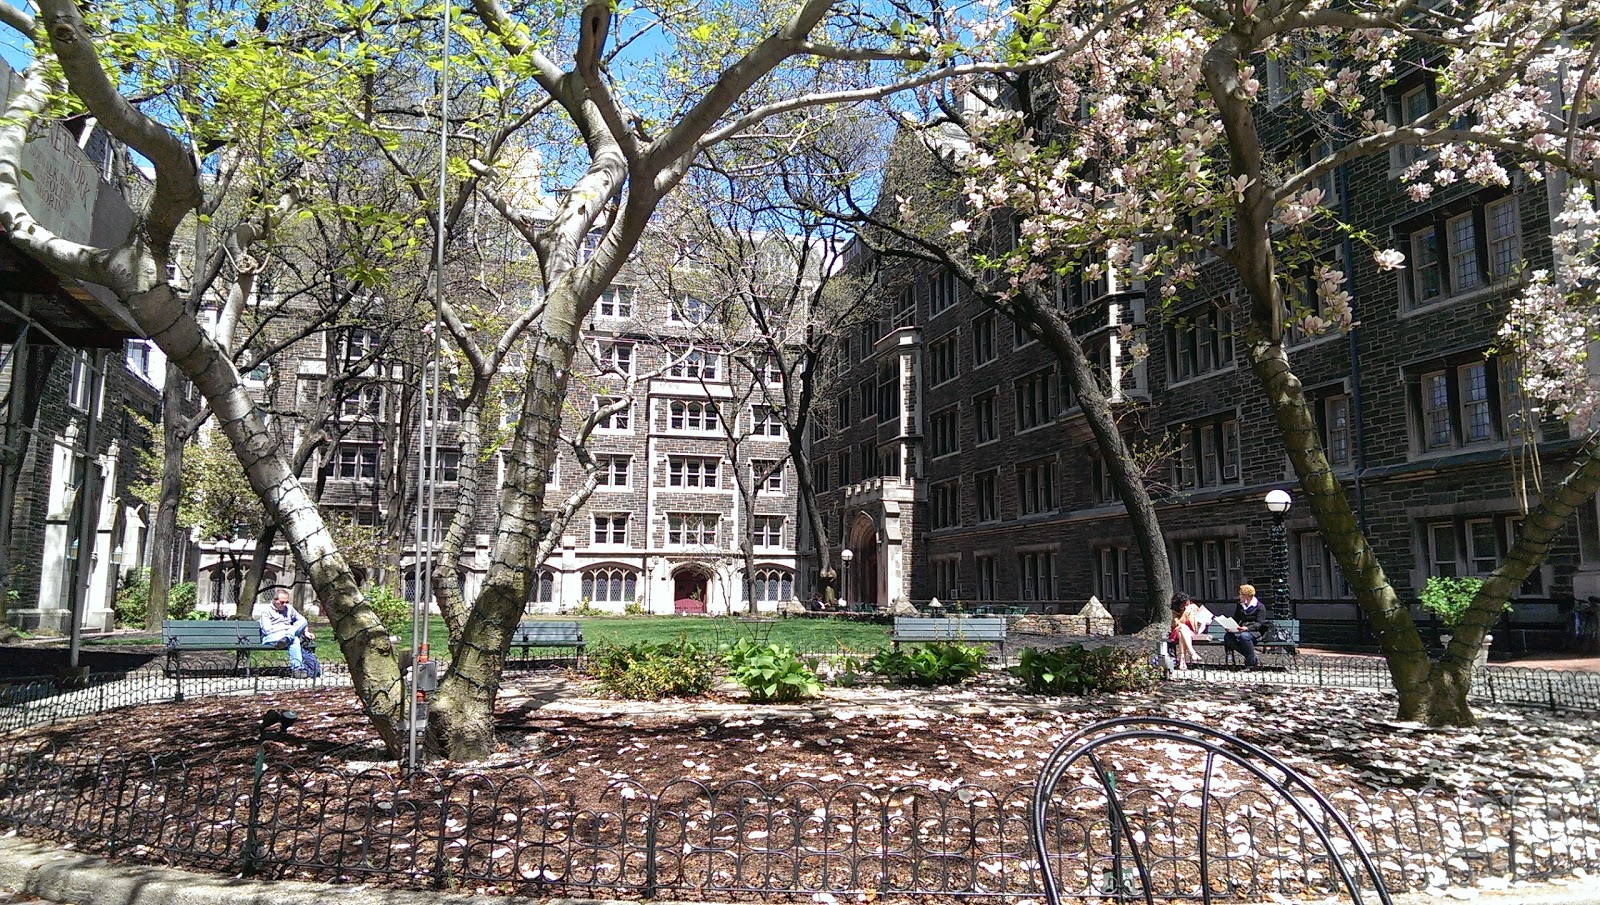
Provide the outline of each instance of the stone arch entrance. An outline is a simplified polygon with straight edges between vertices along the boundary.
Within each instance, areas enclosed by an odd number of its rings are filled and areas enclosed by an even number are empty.
[[[858,512],[851,520],[844,547],[852,552],[852,559],[843,577],[843,595],[849,603],[879,604],[880,578],[881,569],[879,560],[878,527],[872,516],[865,512]]]
[[[674,613],[679,614],[706,614],[711,573],[699,565],[690,564],[678,567],[673,573],[673,583]]]

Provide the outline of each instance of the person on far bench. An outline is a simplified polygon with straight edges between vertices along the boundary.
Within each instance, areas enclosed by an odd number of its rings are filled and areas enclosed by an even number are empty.
[[[1226,650],[1239,653],[1242,657],[1247,670],[1258,669],[1257,643],[1263,636],[1269,620],[1264,606],[1256,597],[1256,588],[1249,584],[1240,584],[1238,601],[1233,618],[1238,625],[1238,629],[1230,629],[1223,635],[1223,644]]]
[[[276,591],[271,609],[259,619],[263,644],[279,644],[287,650],[291,678],[304,678],[308,675],[305,665],[302,639],[311,640],[315,637],[308,627],[308,620],[290,605],[290,591],[283,587]]]

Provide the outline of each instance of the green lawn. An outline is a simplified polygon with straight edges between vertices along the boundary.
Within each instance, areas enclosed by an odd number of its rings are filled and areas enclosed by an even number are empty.
[[[889,626],[834,618],[795,618],[751,625],[728,617],[672,616],[580,617],[587,643],[630,644],[639,641],[668,640],[682,634],[695,641],[711,645],[747,637],[758,637],[765,630],[769,641],[788,645],[800,652],[871,651],[888,645]],[[313,627],[317,635],[317,655],[324,663],[344,661],[342,654],[331,640],[331,632],[326,624],[314,622]],[[448,639],[442,619],[434,616],[429,625],[429,648],[435,657],[447,656]],[[119,636],[87,642],[94,645],[159,644],[159,638],[141,634]],[[401,634],[399,647],[410,647],[409,631]],[[562,619],[557,616],[531,618]],[[276,658],[282,655],[263,655]]]

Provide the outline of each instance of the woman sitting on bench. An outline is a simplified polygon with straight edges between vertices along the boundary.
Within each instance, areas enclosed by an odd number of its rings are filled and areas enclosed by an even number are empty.
[[[1194,639],[1205,631],[1205,627],[1201,622],[1200,608],[1189,595],[1183,592],[1176,592],[1171,599],[1172,621],[1168,642],[1177,645],[1177,670],[1188,670],[1190,661],[1198,665],[1203,662],[1196,652],[1194,646]]]
[[[1224,634],[1223,645],[1228,651],[1237,652],[1242,655],[1246,670],[1254,670],[1258,668],[1256,645],[1264,636],[1266,627],[1270,620],[1263,605],[1256,597],[1255,586],[1242,583],[1239,587],[1239,598],[1233,618],[1238,625]]]

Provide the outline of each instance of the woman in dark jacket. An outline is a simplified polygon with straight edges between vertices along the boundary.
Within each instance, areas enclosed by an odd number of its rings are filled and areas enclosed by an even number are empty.
[[[1270,621],[1264,606],[1256,597],[1255,586],[1243,583],[1239,588],[1238,603],[1233,617],[1239,628],[1229,630],[1224,634],[1223,643],[1226,650],[1237,652],[1242,656],[1247,669],[1254,670],[1259,666],[1255,645],[1263,636],[1267,625]]]

